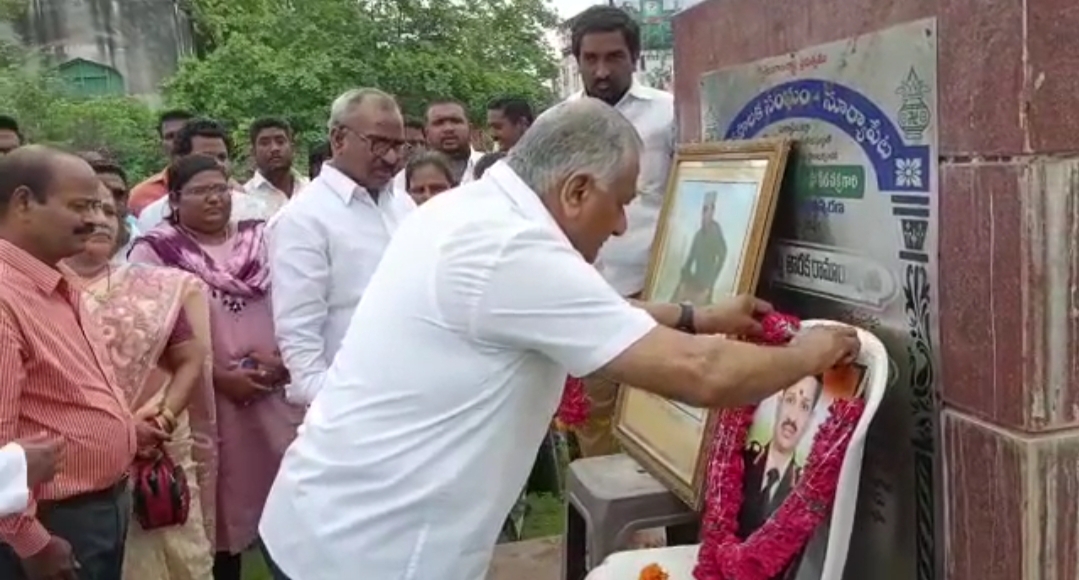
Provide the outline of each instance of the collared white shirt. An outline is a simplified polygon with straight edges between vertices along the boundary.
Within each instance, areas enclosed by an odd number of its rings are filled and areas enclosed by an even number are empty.
[[[272,214],[266,204],[259,199],[238,190],[233,190],[231,196],[232,201],[230,221],[235,222],[245,220],[267,220]],[[167,195],[148,205],[139,215],[137,221],[138,230],[144,234],[163,222],[169,214],[170,208]]]
[[[325,373],[338,349],[354,310],[398,225],[416,206],[408,194],[398,194],[389,186],[375,198],[330,164],[326,164],[317,178],[274,216],[267,229],[271,271],[272,301],[276,338],[293,383],[286,388],[287,399],[296,404],[309,404],[320,389]]]
[[[462,177],[460,185],[474,181],[474,168],[477,161],[483,157],[486,153],[481,151],[477,151],[473,149],[467,162],[465,170]],[[395,190],[401,193],[407,194],[406,179],[405,170],[403,169],[395,175],[393,182],[393,186]]]
[[[287,451],[263,511],[259,534],[276,564],[293,580],[335,580],[357,577],[385,580],[483,580],[504,518],[519,495],[559,401],[567,373],[583,377],[601,368],[657,326],[653,319],[624,300],[572,246],[539,199],[505,163],[497,163],[479,180],[435,197],[415,212],[398,230],[356,310],[322,391],[309,409],[299,435]]]
[[[28,487],[28,470],[25,453],[21,446],[16,443],[9,443],[0,448],[0,517],[23,512],[27,507],[30,495]]]
[[[596,266],[612,286],[625,297],[633,295],[643,290],[654,235],[665,195],[668,175],[677,145],[673,94],[645,86],[635,82],[615,107],[636,129],[643,143],[638,181],[638,196],[626,207],[627,229],[623,235],[609,239],[602,248]],[[579,92],[569,99],[581,98],[584,92]]]
[[[243,187],[246,193],[262,201],[266,206],[267,211],[275,214],[308,184],[309,180],[295,171],[292,171],[293,181],[293,192],[284,192],[279,189],[257,170],[252,178],[245,183]]]

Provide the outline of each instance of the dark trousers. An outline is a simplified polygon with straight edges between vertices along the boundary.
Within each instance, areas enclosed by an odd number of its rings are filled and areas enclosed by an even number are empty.
[[[78,580],[121,580],[125,543],[131,510],[131,498],[126,481],[109,489],[90,493],[54,502],[39,502],[37,518],[52,535],[60,537],[70,544],[75,558],[79,565]],[[0,579],[22,580],[26,578],[19,558],[7,544],[0,544]]]
[[[214,580],[242,580],[242,554],[234,554],[226,552],[216,552],[213,565],[213,576]]]

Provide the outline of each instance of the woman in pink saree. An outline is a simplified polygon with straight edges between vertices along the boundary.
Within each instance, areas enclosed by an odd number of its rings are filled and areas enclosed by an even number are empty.
[[[129,257],[130,262],[162,265],[192,273],[209,287],[210,318],[213,352],[213,378],[219,430],[220,469],[218,478],[216,551],[214,576],[216,580],[239,580],[241,576],[241,553],[255,544],[262,509],[284,454],[303,418],[304,409],[287,403],[283,392],[289,378],[276,347],[269,291],[269,273],[261,221],[230,222],[231,202],[225,171],[211,158],[194,155],[177,160],[168,170],[170,218],[136,240]]]
[[[102,185],[102,212],[94,233],[89,238],[84,252],[64,262],[83,289],[83,315],[101,329],[115,374],[137,419],[157,428],[141,430],[169,435],[160,445],[176,464],[184,469],[190,489],[190,510],[185,524],[146,531],[135,520],[129,525],[123,570],[124,580],[206,580],[211,579],[216,487],[217,453],[214,404],[210,376],[209,311],[201,281],[189,274],[169,269],[127,264],[118,266],[111,263],[114,253],[128,242],[125,226],[109,190]],[[140,440],[140,453],[157,453],[156,440]]]

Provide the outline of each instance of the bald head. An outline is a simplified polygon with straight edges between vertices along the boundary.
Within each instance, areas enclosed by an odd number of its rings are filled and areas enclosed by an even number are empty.
[[[61,168],[79,172],[93,172],[88,163],[76,156],[56,149],[40,145],[28,145],[16,149],[4,156],[0,157],[0,210],[6,211],[15,193],[24,187],[37,200],[43,203],[46,199],[55,177]]]
[[[81,252],[89,235],[94,231],[94,222],[101,210],[100,181],[89,164],[78,156],[43,146],[26,146],[18,149],[0,159],[0,235],[46,264],[53,266],[63,259]]]

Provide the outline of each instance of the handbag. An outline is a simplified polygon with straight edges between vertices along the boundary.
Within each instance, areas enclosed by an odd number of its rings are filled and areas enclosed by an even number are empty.
[[[131,472],[134,514],[142,528],[147,531],[166,527],[177,526],[186,523],[190,508],[190,492],[186,475],[181,466],[176,465],[169,455],[162,449],[153,457],[137,457],[132,465]]]

